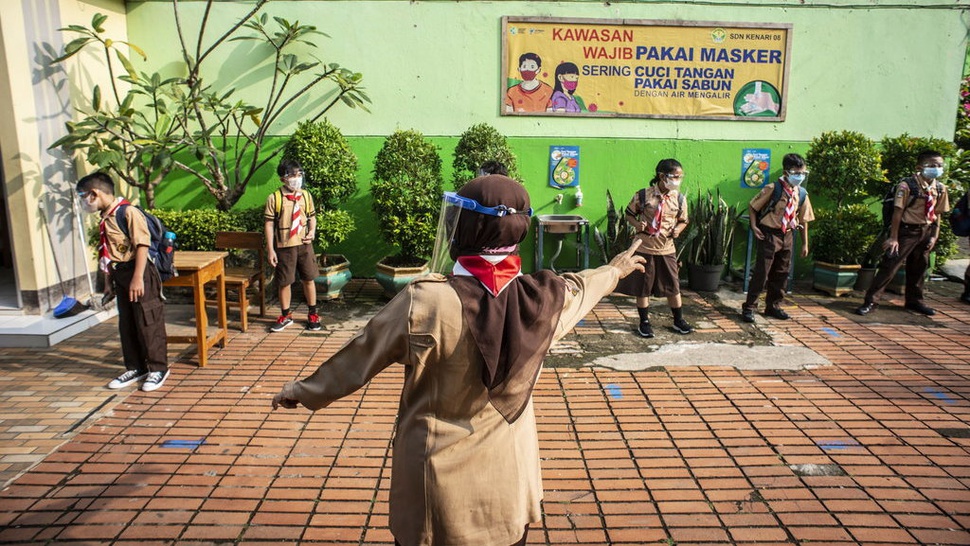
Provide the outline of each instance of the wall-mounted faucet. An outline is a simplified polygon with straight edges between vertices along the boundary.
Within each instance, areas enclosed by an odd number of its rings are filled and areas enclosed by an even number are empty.
[[[555,203],[561,205],[563,201],[563,197],[564,198],[562,193],[555,195],[554,201],[557,202]]]

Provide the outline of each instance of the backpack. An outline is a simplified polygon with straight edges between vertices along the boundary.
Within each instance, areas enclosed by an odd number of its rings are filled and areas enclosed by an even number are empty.
[[[883,229],[884,233],[888,233],[890,229],[894,209],[895,195],[898,184],[890,188],[884,196],[882,200],[882,211]],[[908,208],[921,196],[921,192],[914,177],[908,177],[900,181],[906,183],[908,187],[910,196],[910,200],[904,208]],[[936,180],[937,190],[938,194],[942,193],[942,184]]]
[[[968,210],[968,193],[965,193],[958,201],[948,217],[949,224],[954,235],[959,236],[970,236],[970,210]]]
[[[148,248],[149,259],[158,272],[162,282],[177,276],[177,271],[174,265],[175,241],[175,234],[168,230],[160,219],[136,205],[121,204],[116,210],[116,221],[123,234],[130,239],[130,235],[125,215],[125,210],[132,205],[144,215],[150,233],[151,243]],[[170,232],[172,237],[167,236]]]
[[[781,199],[783,188],[783,184],[777,181],[774,185],[772,195],[765,207],[758,211],[757,218],[759,224],[774,208]],[[807,191],[803,186],[798,186],[799,199],[798,204],[798,208],[801,208],[807,196]]]

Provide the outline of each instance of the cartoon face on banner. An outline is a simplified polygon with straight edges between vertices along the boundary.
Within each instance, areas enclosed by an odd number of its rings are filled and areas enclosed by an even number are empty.
[[[784,121],[791,24],[763,24],[650,21],[609,21],[575,19],[504,17],[503,22],[503,58],[502,115],[520,115],[643,117]]]

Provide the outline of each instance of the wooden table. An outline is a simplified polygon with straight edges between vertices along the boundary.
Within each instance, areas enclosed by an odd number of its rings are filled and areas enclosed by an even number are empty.
[[[175,255],[174,263],[179,275],[166,281],[162,285],[170,287],[192,287],[195,312],[196,336],[167,336],[169,342],[196,344],[198,349],[199,366],[204,367],[207,362],[207,350],[217,344],[221,347],[225,347],[227,339],[227,327],[224,258],[228,256],[228,252],[218,251],[178,251]],[[205,305],[204,285],[213,280],[217,282],[218,327],[211,337],[207,336],[208,318]]]

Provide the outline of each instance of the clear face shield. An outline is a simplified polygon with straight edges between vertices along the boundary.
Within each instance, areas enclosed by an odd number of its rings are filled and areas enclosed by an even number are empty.
[[[445,192],[442,198],[442,203],[436,235],[435,244],[432,253],[429,267],[431,273],[450,274],[453,269],[455,261],[451,256],[451,247],[454,240],[459,220],[462,214],[483,214],[497,217],[501,217],[511,214],[524,214],[531,217],[534,211],[530,208],[522,211],[502,205],[494,207],[485,207],[473,199],[459,196],[454,192]]]

